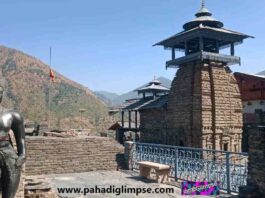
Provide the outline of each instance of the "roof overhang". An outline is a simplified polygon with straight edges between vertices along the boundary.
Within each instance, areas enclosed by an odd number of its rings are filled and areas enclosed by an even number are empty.
[[[253,38],[255,37],[251,36],[237,32],[222,28],[216,28],[204,26],[200,26],[190,30],[181,32],[155,44],[152,46],[156,46],[158,45],[163,46],[166,48],[185,49],[185,41],[187,41],[201,37],[205,37],[204,38],[217,40],[220,42],[219,45],[221,47],[231,43],[241,43],[244,39],[249,38]]]
[[[265,82],[265,76],[261,75],[250,74],[248,73],[236,72],[234,73],[235,77],[237,77],[247,79],[263,81]]]

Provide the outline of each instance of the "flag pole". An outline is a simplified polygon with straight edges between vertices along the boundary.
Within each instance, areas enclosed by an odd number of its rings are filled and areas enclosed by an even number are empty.
[[[52,53],[52,49],[50,46],[49,61],[49,78],[48,93],[48,128],[51,129],[50,127],[51,127],[50,119],[51,115],[50,111],[51,95],[51,84],[52,86],[51,82],[51,78],[50,74],[51,70],[51,63]]]

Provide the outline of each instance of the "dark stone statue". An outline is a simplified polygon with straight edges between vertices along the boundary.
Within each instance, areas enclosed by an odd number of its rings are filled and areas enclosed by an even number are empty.
[[[24,164],[26,158],[25,145],[25,133],[24,124],[22,116],[18,113],[14,111],[5,109],[0,105],[0,191],[2,194],[2,198],[14,198],[19,185],[22,165]],[[10,138],[9,131],[12,130],[14,134],[15,140],[16,140],[17,152],[14,149]],[[4,90],[2,86],[0,86],[0,103],[2,101]]]

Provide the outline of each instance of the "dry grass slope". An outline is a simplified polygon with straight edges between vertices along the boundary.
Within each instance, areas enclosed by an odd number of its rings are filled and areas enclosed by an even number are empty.
[[[16,109],[24,115],[25,119],[34,122],[42,122],[47,120],[48,111],[50,111],[52,128],[76,128],[80,127],[87,128],[93,128],[103,132],[108,126],[110,122],[107,112],[107,108],[104,103],[97,98],[89,89],[77,83],[70,80],[56,72],[56,82],[52,84],[51,95],[52,100],[49,110],[48,108],[49,72],[49,67],[39,60],[20,51],[2,46],[0,46],[0,65],[2,74],[4,78],[2,82],[6,88],[6,96],[3,102],[7,107]],[[81,121],[79,109],[87,109],[83,114],[83,119]]]

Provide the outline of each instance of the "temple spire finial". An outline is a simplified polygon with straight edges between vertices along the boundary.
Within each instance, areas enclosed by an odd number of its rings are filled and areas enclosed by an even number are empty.
[[[205,8],[205,0],[201,0],[201,8]]]

